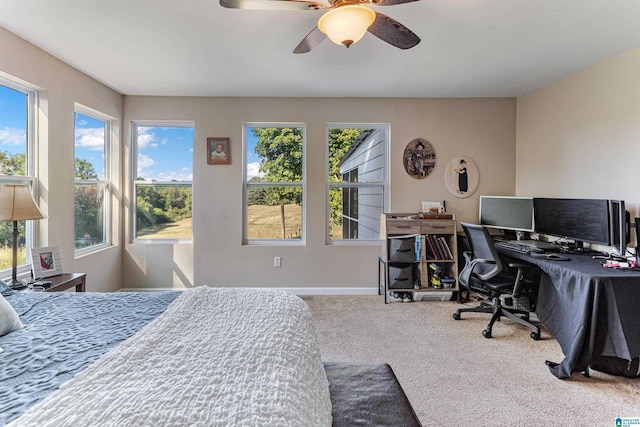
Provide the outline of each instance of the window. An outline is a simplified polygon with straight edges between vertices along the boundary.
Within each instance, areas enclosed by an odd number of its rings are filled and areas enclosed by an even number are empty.
[[[134,239],[156,240],[160,239],[183,240],[192,239],[192,190],[193,168],[193,123],[183,123],[155,124],[151,123],[134,123],[133,129],[134,153],[133,161],[134,191]]]
[[[32,190],[36,188],[34,161],[34,125],[36,98],[35,92],[11,81],[0,78],[0,184],[27,184],[31,186]],[[34,221],[19,221],[18,258],[17,256],[18,272],[24,272],[29,270],[30,261],[27,256],[35,241]],[[12,223],[3,220],[0,224],[0,270],[7,272],[12,266],[12,250],[13,243],[12,232],[13,228]]]
[[[75,176],[74,221],[75,251],[86,251],[110,243],[109,228],[111,221],[109,201],[110,197],[109,163],[111,121],[96,113],[80,107],[76,107],[74,122],[75,130]]]
[[[244,211],[245,243],[273,241],[278,242],[299,242],[304,240],[304,213],[303,209],[304,193],[304,179],[305,175],[304,162],[305,128],[300,124],[244,124],[245,154],[245,207]]]
[[[330,242],[353,240],[379,240],[380,214],[384,212],[387,191],[386,152],[388,129],[387,125],[329,125],[327,129],[328,153],[328,161],[329,213],[328,234]]]

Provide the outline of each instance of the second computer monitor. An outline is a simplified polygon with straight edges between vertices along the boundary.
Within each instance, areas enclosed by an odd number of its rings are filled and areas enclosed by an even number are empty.
[[[625,256],[630,232],[630,215],[625,208],[625,202],[621,200],[610,200],[611,226],[611,237],[610,235],[611,244],[616,250],[620,256]]]
[[[533,198],[529,197],[487,196],[480,196],[479,224],[489,227],[497,228],[503,230],[510,230],[530,232],[534,232]]]
[[[597,199],[569,199],[547,198],[534,198],[535,226],[535,231],[542,234],[552,235],[573,240],[580,246],[585,242],[606,245],[610,244],[609,201]]]

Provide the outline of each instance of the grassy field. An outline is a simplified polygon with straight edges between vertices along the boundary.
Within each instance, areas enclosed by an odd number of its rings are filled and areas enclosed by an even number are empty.
[[[253,205],[248,207],[248,237],[254,239],[277,239],[282,237],[281,214],[280,206]],[[169,224],[163,224],[138,230],[138,238],[157,239],[190,239],[192,236],[191,219],[185,219]],[[286,238],[298,238],[301,231],[302,207],[298,205],[285,205],[285,222],[286,228],[285,232]]]
[[[186,218],[173,223],[157,225],[155,226],[147,227],[141,230],[137,230],[137,238],[154,239],[192,239],[192,222],[191,218]]]
[[[276,206],[256,205],[248,206],[248,238],[253,239],[277,239],[282,238],[281,209],[280,205]],[[300,238],[302,223],[302,206],[293,204],[285,205],[285,238]]]
[[[12,248],[4,246],[0,248],[0,270],[12,268]],[[26,261],[26,252],[25,248],[20,248],[19,246],[18,253],[17,265],[21,265],[31,263]]]

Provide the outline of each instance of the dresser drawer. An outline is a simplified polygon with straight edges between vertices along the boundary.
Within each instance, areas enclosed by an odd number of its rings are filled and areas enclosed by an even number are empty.
[[[450,220],[441,220],[443,221],[436,220],[422,221],[421,234],[455,234],[455,223]]]
[[[421,222],[418,220],[405,220],[398,219],[394,220],[387,220],[387,235],[402,234],[421,234]]]

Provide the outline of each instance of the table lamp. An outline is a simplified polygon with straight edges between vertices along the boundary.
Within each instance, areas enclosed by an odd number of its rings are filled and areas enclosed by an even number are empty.
[[[25,283],[17,279],[17,263],[18,241],[19,230],[17,221],[42,219],[46,218],[37,206],[30,189],[29,185],[23,184],[2,184],[0,187],[0,220],[9,221],[13,221],[13,235],[12,276],[11,280],[4,282],[13,289],[20,289],[26,286]]]

